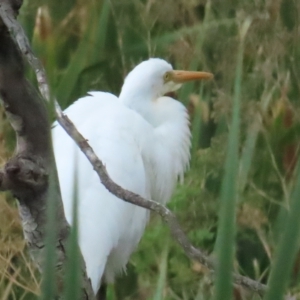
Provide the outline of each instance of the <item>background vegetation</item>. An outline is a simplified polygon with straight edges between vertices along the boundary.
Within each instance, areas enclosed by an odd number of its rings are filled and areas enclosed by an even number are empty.
[[[178,216],[183,227],[194,244],[210,254],[214,250],[217,233],[219,201],[225,161],[227,141],[231,126],[234,87],[240,38],[239,33],[244,20],[248,18],[252,21],[245,39],[244,62],[241,87],[240,138],[238,169],[238,199],[236,207],[236,254],[234,262],[236,271],[260,281],[266,283],[274,256],[290,206],[290,196],[294,187],[300,141],[299,97],[300,93],[300,31],[299,23],[300,3],[295,0],[163,0],[63,0],[25,0],[21,12],[20,19],[36,52],[46,67],[53,93],[64,108],[89,90],[104,90],[118,94],[125,76],[137,63],[150,57],[161,57],[172,63],[175,68],[211,71],[215,74],[215,81],[201,85],[197,83],[186,85],[176,96],[189,108],[193,138],[191,170],[187,173],[184,183],[178,187],[169,206]],[[109,291],[109,299],[210,299],[212,292],[212,282],[207,271],[198,263],[190,261],[169,236],[168,229],[162,223],[159,217],[153,216],[137,252],[132,257],[127,276],[122,278]],[[0,206],[0,299],[36,299],[39,292],[39,276],[28,256],[23,240],[15,201],[1,194]],[[0,156],[3,163],[11,151],[13,143],[13,134],[1,114]],[[300,300],[299,269],[299,254],[289,284],[289,292]],[[234,299],[253,299],[257,297],[235,288]],[[34,75],[28,70],[28,75],[34,82]]]

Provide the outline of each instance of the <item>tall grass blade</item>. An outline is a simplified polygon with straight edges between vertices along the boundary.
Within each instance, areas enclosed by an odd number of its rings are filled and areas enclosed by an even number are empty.
[[[69,300],[73,300],[80,299],[80,278],[81,272],[80,267],[81,269],[80,262],[80,255],[78,243],[78,176],[77,161],[78,160],[74,159],[75,170],[74,175],[73,201],[72,214],[72,226],[70,236],[68,243],[67,254],[68,260],[66,266],[66,274],[64,286],[65,286],[64,293],[64,299]]]
[[[160,264],[159,273],[159,277],[158,279],[156,291],[153,300],[163,300],[164,298],[164,289],[166,284],[167,272],[168,258],[169,250],[169,246],[168,241],[163,251],[161,260]]]
[[[217,266],[215,300],[232,300],[232,274],[234,255],[235,227],[235,205],[237,197],[238,159],[240,115],[240,102],[242,79],[244,44],[244,38],[247,30],[250,25],[250,21],[246,20],[242,26],[241,39],[238,52],[238,57],[236,75],[234,90],[233,113],[232,118],[231,129],[229,136],[224,178],[222,182],[220,205],[220,210],[217,241],[216,243]]]
[[[54,175],[52,172],[49,178],[49,197],[47,203],[47,210],[46,214],[47,218],[46,228],[45,247],[45,255],[43,269],[43,279],[41,289],[41,300],[51,300],[55,299],[56,291],[56,271],[55,267],[56,257],[56,238],[57,234],[56,217],[56,207],[54,191]]]
[[[300,167],[298,171],[296,183],[294,191],[292,195],[291,202],[290,211],[288,217],[287,217],[283,235],[279,243],[278,251],[275,256],[275,260],[273,268],[272,268],[268,284],[269,288],[266,295],[264,299],[267,300],[278,300],[284,299],[284,295],[287,285],[295,257],[299,248],[300,224],[300,217],[299,219],[300,211]]]
[[[104,0],[102,6],[101,12],[98,23],[96,23],[96,27],[94,29],[94,38],[95,44],[92,48],[93,50],[91,58],[92,63],[96,62],[99,57],[99,54],[103,52],[105,48],[106,44],[106,39],[109,31],[108,20],[109,22],[110,10],[110,1],[108,0]]]
[[[192,125],[192,137],[193,135],[192,143],[192,147],[191,151],[192,155],[192,158],[194,158],[198,149],[199,145],[201,129],[201,112],[200,105],[198,105],[195,110],[194,119]]]
[[[194,158],[198,149],[200,141],[201,127],[201,123],[202,119],[201,114],[201,108],[200,101],[202,100],[203,92],[203,85],[201,86],[200,95],[200,100],[198,104],[199,105],[196,105],[192,123],[192,137],[193,135],[192,142],[192,146],[191,153],[192,159]]]
[[[250,171],[252,160],[255,150],[256,143],[259,131],[259,123],[255,122],[259,120],[255,120],[253,125],[249,127],[247,138],[245,142],[240,161],[239,180],[239,190],[242,192],[244,189],[247,182],[248,176],[248,175]]]
[[[240,161],[239,178],[239,189],[242,193],[246,185],[248,178],[254,153],[259,131],[261,127],[262,118],[260,114],[255,116],[253,124],[250,126],[242,153]],[[265,114],[273,95],[274,91],[276,87],[274,86],[271,91],[268,95],[262,95],[262,112]]]

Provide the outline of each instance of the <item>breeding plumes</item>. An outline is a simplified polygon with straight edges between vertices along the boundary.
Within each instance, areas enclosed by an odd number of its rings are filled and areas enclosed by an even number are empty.
[[[64,111],[93,148],[99,158],[103,161],[112,180],[124,188],[138,194],[147,199],[151,199],[164,204],[169,200],[175,187],[177,180],[182,178],[188,166],[190,157],[190,134],[187,110],[180,102],[164,95],[177,89],[186,81],[212,78],[212,74],[204,72],[175,71],[166,61],[155,58],[142,62],[132,70],[126,78],[119,97],[103,92],[90,92],[88,96],[80,99]],[[77,182],[79,226],[79,244],[86,263],[87,273],[91,280],[94,293],[98,291],[101,281],[113,282],[116,275],[124,270],[132,252],[136,247],[143,233],[149,217],[149,210],[124,202],[113,195],[102,185],[98,176],[87,159],[63,129],[58,125],[53,128],[53,142],[66,218],[72,225],[72,209],[75,168],[77,172]]]

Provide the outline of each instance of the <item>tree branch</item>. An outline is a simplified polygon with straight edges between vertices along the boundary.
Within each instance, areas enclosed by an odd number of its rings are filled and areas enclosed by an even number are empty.
[[[103,184],[111,193],[127,202],[140,206],[158,213],[168,225],[172,235],[175,240],[181,246],[188,257],[206,266],[211,273],[215,273],[215,267],[213,261],[206,256],[203,251],[193,246],[182,229],[176,217],[169,209],[154,201],[145,199],[136,194],[124,189],[111,180],[102,161],[98,158],[86,140],[78,131],[69,119],[61,110],[57,102],[55,103],[57,119],[60,124],[77,144],[81,150],[86,156],[93,166]],[[27,39],[23,37],[23,30],[17,30],[18,26],[11,26],[10,29],[16,35],[20,36],[19,40],[21,44],[20,49],[27,58],[32,67],[36,72],[40,90],[46,99],[50,93],[44,92],[50,90],[45,87],[46,77],[40,63],[38,63],[31,50],[25,52],[21,49],[30,49]],[[260,283],[247,277],[238,274],[234,274],[234,282],[239,285],[263,295],[267,288],[266,285]]]
[[[70,229],[65,217],[62,203],[52,147],[51,139],[50,124],[46,107],[40,96],[24,77],[24,68],[21,53],[11,37],[5,25],[17,23],[14,18],[20,5],[14,5],[13,1],[1,0],[0,7],[0,94],[3,101],[7,117],[15,131],[17,138],[16,153],[6,164],[4,169],[0,170],[0,190],[10,190],[19,202],[19,210],[22,222],[24,234],[31,255],[40,270],[42,270],[45,253],[46,208],[49,201],[54,201],[56,210],[56,223],[57,229],[56,248],[57,260],[55,264],[58,287],[63,287],[63,282],[66,259],[65,251]],[[82,257],[82,299],[95,299],[89,280],[86,274],[84,261]],[[18,33],[20,43],[28,43],[23,31]],[[29,48],[21,48],[22,51],[28,51]],[[51,192],[48,185],[51,179]]]

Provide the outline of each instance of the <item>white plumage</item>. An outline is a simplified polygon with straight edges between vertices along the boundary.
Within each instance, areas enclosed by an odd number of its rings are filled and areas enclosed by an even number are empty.
[[[102,92],[90,92],[88,96],[80,99],[64,111],[93,148],[97,155],[105,164],[110,177],[121,186],[146,198],[165,203],[170,199],[178,178],[182,177],[189,163],[190,133],[187,111],[181,103],[169,97],[163,97],[165,93],[176,90],[185,81],[205,78],[209,78],[212,74],[200,72],[173,71],[171,65],[160,59],[151,59],[140,64],[127,76],[119,98],[111,94]],[[149,215],[147,210],[122,201],[107,191],[88,161],[61,127],[56,124],[53,130],[53,142],[63,201],[67,220],[71,225],[75,164],[77,164],[78,179],[79,217],[79,242],[94,292],[99,290],[101,279],[107,282],[113,282],[115,275],[124,270],[131,254],[136,247],[144,231]]]

